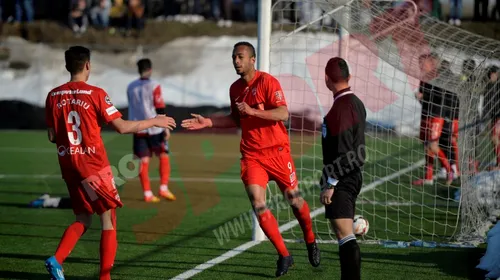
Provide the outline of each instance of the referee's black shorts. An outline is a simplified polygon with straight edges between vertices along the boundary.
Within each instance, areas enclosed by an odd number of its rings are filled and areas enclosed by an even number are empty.
[[[363,180],[362,171],[355,171],[343,177],[337,184],[334,190],[334,193],[331,199],[332,202],[328,205],[325,205],[325,218],[330,219],[335,219],[348,218],[353,219],[355,215],[356,205],[356,199],[360,192],[362,186]]]

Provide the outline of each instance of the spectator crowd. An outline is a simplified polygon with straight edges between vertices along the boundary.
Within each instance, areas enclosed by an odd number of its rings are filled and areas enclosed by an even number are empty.
[[[253,22],[257,21],[257,12],[258,0],[56,0],[65,3],[68,13],[65,23],[77,34],[83,34],[90,26],[100,29],[108,29],[112,32],[120,30],[127,34],[132,30],[142,31],[145,27],[145,19],[154,17],[158,20],[189,22],[200,22],[206,20],[215,20],[220,27],[230,27],[233,21]],[[37,14],[37,9],[46,6],[54,5],[54,0],[0,0],[0,22],[4,21],[16,24],[23,22],[32,22]],[[322,12],[314,3],[296,0],[293,4],[281,2],[279,4],[284,12],[274,15],[275,21],[290,21],[295,22],[298,17],[300,23],[306,23],[322,14]],[[415,0],[422,9],[441,20],[447,20],[450,24],[457,25],[461,24],[463,0],[449,0],[450,10],[448,18],[443,18],[440,0]],[[489,8],[489,0],[474,0],[474,20],[483,21],[500,19],[500,0],[497,0],[493,8]],[[296,13],[291,11],[300,11]]]

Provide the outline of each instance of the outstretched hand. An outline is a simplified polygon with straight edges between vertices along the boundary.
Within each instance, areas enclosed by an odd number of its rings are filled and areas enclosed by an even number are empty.
[[[194,117],[192,118],[183,120],[181,124],[182,127],[187,129],[188,130],[195,130],[202,129],[207,127],[211,127],[211,120],[200,115],[196,114],[192,114],[190,115]]]
[[[165,128],[171,130],[172,130],[176,127],[176,123],[174,119],[165,115],[157,115],[155,118],[157,123],[156,126],[159,127]]]

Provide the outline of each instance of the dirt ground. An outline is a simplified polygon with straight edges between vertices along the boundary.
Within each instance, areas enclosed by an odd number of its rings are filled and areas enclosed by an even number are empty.
[[[117,52],[121,51],[134,50],[139,43],[148,48],[154,48],[181,37],[218,36],[257,36],[257,25],[254,23],[234,23],[231,28],[218,27],[215,22],[209,21],[193,24],[186,24],[178,22],[159,22],[152,20],[147,22],[147,26],[142,33],[126,36],[118,30],[98,30],[91,28],[85,33],[79,37],[75,37],[71,30],[65,26],[55,22],[43,21],[39,21],[23,26],[8,24],[4,24],[3,29],[3,36],[20,36],[32,42],[39,42],[58,46],[62,46],[72,44],[82,44],[90,46],[94,49],[103,49]]]

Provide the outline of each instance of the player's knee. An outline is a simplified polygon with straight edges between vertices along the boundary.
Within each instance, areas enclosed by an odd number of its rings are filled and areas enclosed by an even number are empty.
[[[304,202],[304,200],[298,191],[293,192],[287,193],[286,197],[289,204],[292,208],[299,209],[301,208]]]
[[[158,154],[157,152],[157,156],[160,158],[164,157],[168,157],[169,156],[168,153],[164,152],[159,152]]]
[[[113,210],[108,210],[100,215],[102,230],[113,230],[115,226],[113,220],[115,220],[115,217],[113,217],[114,213]]]
[[[254,211],[256,215],[258,215],[262,214],[267,211],[267,206],[265,201],[252,201],[252,206]]]
[[[353,234],[353,225],[352,220],[346,219],[331,219],[330,221],[333,229],[338,240],[340,240],[349,235]]]
[[[141,159],[140,159],[142,163],[149,163],[150,159],[149,157],[141,157]]]
[[[92,216],[90,215],[85,214],[81,214],[76,216],[76,220],[84,225],[85,229],[87,229],[91,226],[92,220]]]

